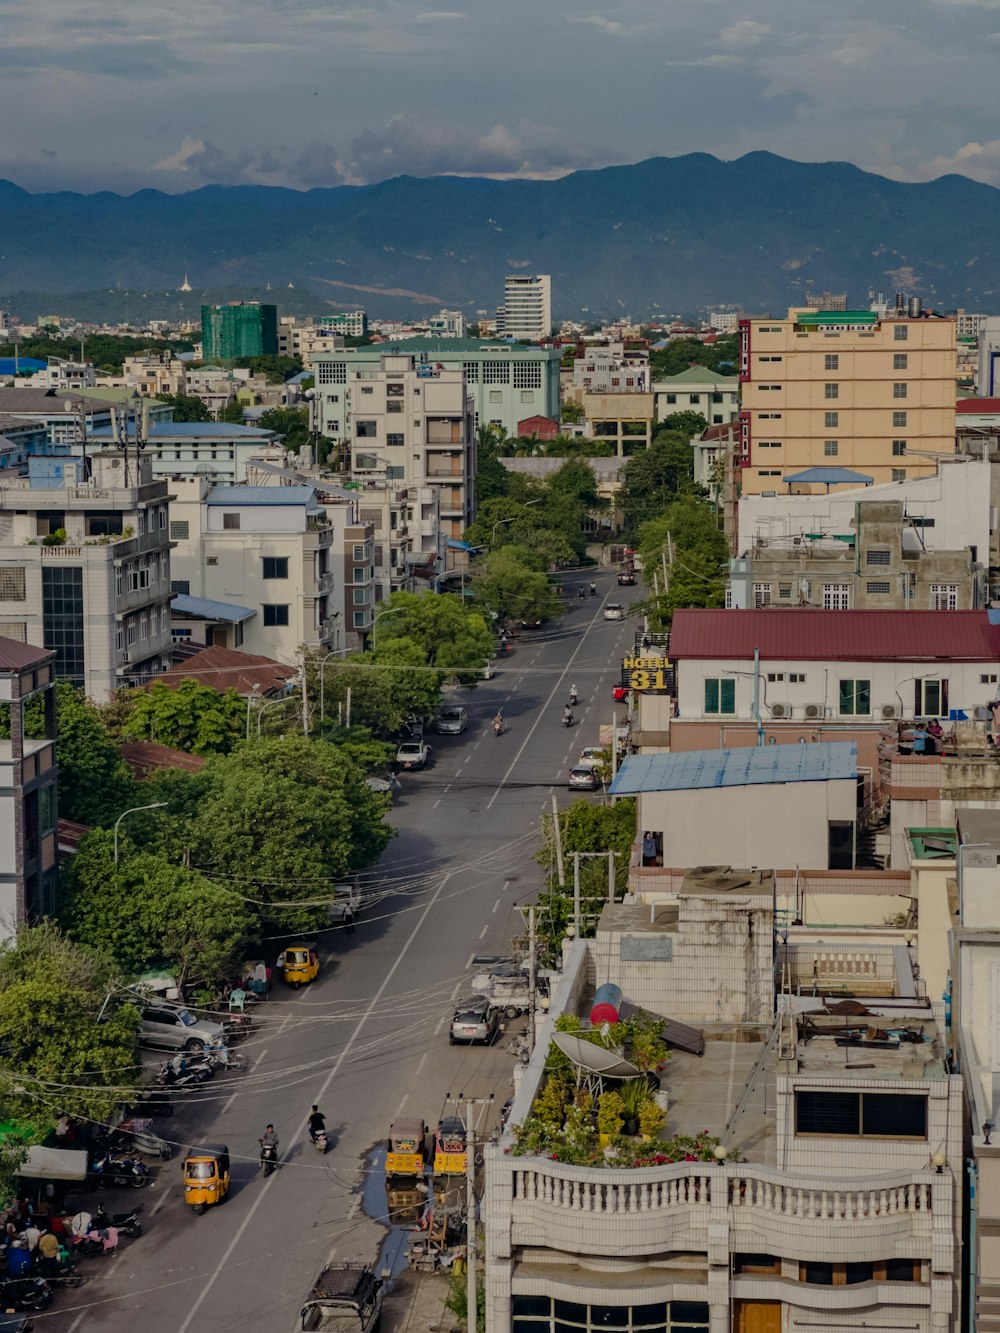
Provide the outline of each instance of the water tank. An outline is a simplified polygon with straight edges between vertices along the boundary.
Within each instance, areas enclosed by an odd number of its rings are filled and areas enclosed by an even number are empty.
[[[590,1022],[595,1026],[605,1023],[618,1023],[622,1000],[622,991],[620,987],[612,983],[606,983],[598,988],[595,994],[594,1001],[590,1014]]]
[[[910,318],[916,318],[921,315],[922,307],[922,302],[920,296],[910,296],[907,306],[907,313]]]

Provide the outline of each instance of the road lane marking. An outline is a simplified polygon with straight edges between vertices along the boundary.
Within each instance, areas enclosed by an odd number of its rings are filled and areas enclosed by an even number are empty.
[[[434,1036],[440,1035],[447,1020],[447,1016],[442,1016],[434,1030]]]
[[[164,1193],[151,1210],[150,1215],[153,1216],[157,1215],[166,1203],[169,1197],[168,1193]]]
[[[415,1079],[418,1079],[422,1073],[425,1065],[428,1058],[429,1052],[425,1051],[418,1064],[415,1074]]]
[[[439,799],[435,801],[433,807],[432,805],[432,809],[436,809],[440,804],[441,802],[441,798],[439,798]]]
[[[361,1032],[380,1002],[392,979],[442,893],[453,872],[449,872],[443,878],[421,914],[377,991],[369,1003],[315,1098],[316,1104],[321,1103],[360,1036]],[[205,1282],[198,1297],[178,1331],[184,1333],[190,1329],[202,1306],[254,1219],[258,1210],[267,1198],[268,1192],[280,1173],[275,1171],[264,1182],[254,1201],[223,1255]],[[302,1137],[309,1119],[305,1116],[295,1136],[296,1141]]]
[[[498,898],[493,906],[491,914],[495,914],[500,906],[501,900],[502,899]]]
[[[240,1094],[241,1090],[237,1090],[227,1099],[222,1108],[223,1112],[228,1111]],[[266,1055],[268,1048],[263,1048],[259,1053],[250,1066],[250,1069],[256,1069],[260,1064]]]
[[[405,1092],[402,1098],[393,1117],[393,1121],[398,1120],[402,1113],[409,1098],[409,1094]]]
[[[457,998],[459,991],[464,983],[460,979],[456,984],[450,998],[450,1002],[452,1002]],[[470,967],[471,965],[471,959],[470,961]]]
[[[77,1317],[70,1326],[69,1333],[74,1333],[82,1323],[86,1315],[86,1311],[82,1311]]]
[[[360,1207],[361,1200],[358,1197],[354,1202],[348,1214],[348,1220],[352,1220],[356,1215]],[[331,1251],[329,1258],[331,1261],[335,1251]]]
[[[464,970],[467,971],[471,969],[474,963],[475,957],[475,951],[470,956],[467,962]]]
[[[482,940],[484,939],[489,929],[488,922],[483,928],[478,939]]]

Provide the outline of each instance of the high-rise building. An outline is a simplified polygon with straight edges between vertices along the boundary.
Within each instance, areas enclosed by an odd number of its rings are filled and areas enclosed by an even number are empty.
[[[368,320],[366,312],[362,308],[354,311],[342,312],[328,316],[323,316],[319,322],[320,328],[331,334],[336,334],[358,338],[366,337],[368,330]]]
[[[202,359],[206,361],[215,359],[230,360],[238,358],[278,354],[277,306],[250,302],[233,302],[225,305],[202,305]]]
[[[873,311],[822,311],[792,308],[785,319],[756,317],[740,320],[740,375],[742,394],[738,459],[744,494],[807,492],[812,488],[900,481],[935,472],[937,456],[955,453],[955,320],[906,314],[883,317]]]
[[[551,294],[551,275],[509,275],[505,280],[504,303],[504,336],[515,341],[538,341],[551,333],[552,327]]]
[[[806,296],[806,308],[814,310],[841,311],[847,311],[847,293],[838,293],[824,292],[822,293],[811,293]]]

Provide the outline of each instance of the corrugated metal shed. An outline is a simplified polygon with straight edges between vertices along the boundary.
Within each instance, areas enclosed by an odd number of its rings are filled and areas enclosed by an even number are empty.
[[[212,488],[206,498],[206,504],[213,507],[224,506],[268,506],[275,505],[316,507],[316,490],[311,486],[268,486],[222,485]]]
[[[788,474],[783,479],[784,483],[810,483],[831,485],[848,484],[870,486],[874,479],[870,476],[854,470],[841,467],[831,467],[815,466],[795,474]]]
[[[752,659],[756,647],[763,661],[974,661],[995,662],[1000,660],[1000,626],[991,625],[986,611],[831,611],[798,608],[745,610],[679,609],[674,614],[671,627],[670,657],[674,659]]]
[[[609,790],[614,795],[692,790],[725,787],[857,779],[857,750],[854,742],[824,742],[799,745],[778,745],[750,748],[627,756]]]
[[[171,612],[187,615],[201,619],[215,620],[230,623],[238,623],[248,620],[257,613],[254,609],[231,604],[216,600],[184,594],[176,594],[171,604]]]

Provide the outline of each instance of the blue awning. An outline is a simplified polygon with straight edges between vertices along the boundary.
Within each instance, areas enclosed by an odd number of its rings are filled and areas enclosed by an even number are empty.
[[[465,552],[470,552],[477,548],[473,547],[472,544],[462,540],[454,539],[447,539],[447,548],[453,550],[457,550]]]
[[[171,611],[177,613],[200,619],[233,623],[240,623],[248,620],[257,613],[254,609],[244,607],[215,600],[183,594],[176,594],[171,603]]]
[[[850,469],[838,467],[813,467],[796,474],[787,475],[783,480],[787,484],[823,484],[827,486],[838,485],[870,486],[874,482],[872,477]]]

